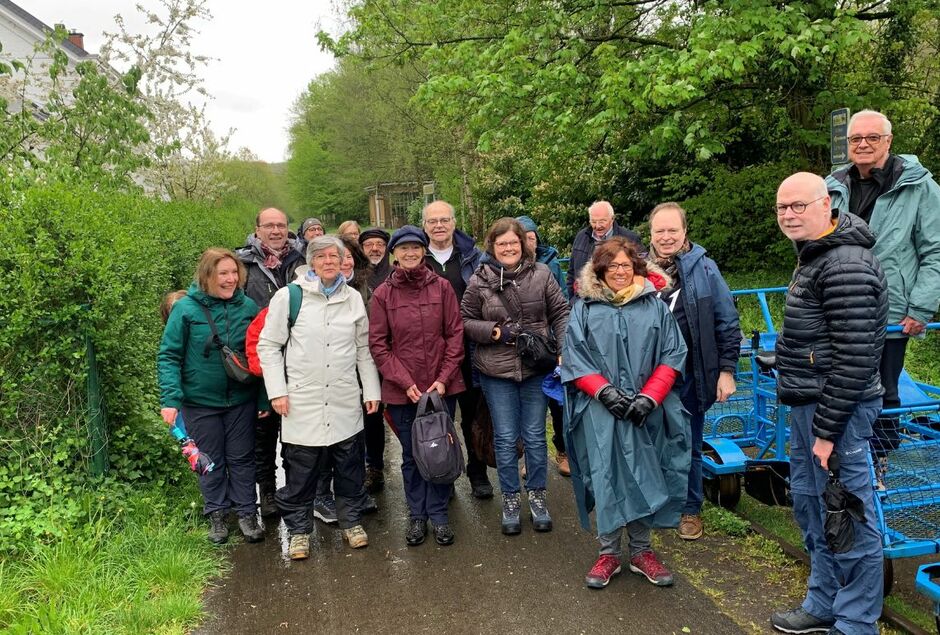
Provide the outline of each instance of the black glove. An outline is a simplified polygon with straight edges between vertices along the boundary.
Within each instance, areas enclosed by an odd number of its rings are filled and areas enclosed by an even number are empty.
[[[629,396],[620,389],[610,384],[608,384],[598,392],[597,398],[613,416],[615,419],[624,420],[632,401]]]
[[[625,414],[625,418],[630,420],[635,425],[639,427],[643,426],[648,416],[657,406],[656,402],[651,398],[642,393],[637,395],[630,405]]]

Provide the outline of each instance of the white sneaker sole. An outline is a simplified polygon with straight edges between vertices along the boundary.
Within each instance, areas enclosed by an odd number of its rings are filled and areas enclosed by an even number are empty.
[[[318,510],[314,509],[313,515],[317,519],[327,524],[334,524],[338,522],[338,519],[335,517],[330,518],[325,516]]]

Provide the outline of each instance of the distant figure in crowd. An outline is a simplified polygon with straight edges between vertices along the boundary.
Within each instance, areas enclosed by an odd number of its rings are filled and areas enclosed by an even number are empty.
[[[164,422],[172,426],[181,412],[187,431],[200,449],[213,459],[216,468],[197,477],[204,502],[203,512],[211,522],[207,538],[216,545],[226,542],[229,534],[224,515],[230,509],[237,511],[239,528],[248,542],[262,542],[264,536],[257,520],[255,489],[254,431],[256,416],[257,387],[232,380],[226,374],[220,349],[215,345],[206,312],[215,323],[223,344],[236,351],[244,351],[245,331],[259,308],[242,290],[245,280],[245,268],[230,250],[211,247],[202,254],[196,271],[195,280],[184,297],[177,301],[170,312],[163,334],[157,359],[161,412]]]
[[[295,246],[300,253],[303,261],[306,257],[306,248],[309,241],[318,236],[324,235],[325,231],[322,224],[319,219],[313,218],[307,218],[301,224],[298,229],[297,238],[295,242]]]
[[[646,250],[641,241],[639,235],[629,229],[622,227],[616,222],[614,210],[611,204],[606,201],[597,201],[588,208],[589,225],[577,233],[572,245],[571,256],[567,272],[567,296],[573,300],[577,297],[575,287],[581,270],[591,259],[593,252],[597,245],[614,236],[623,236],[632,241],[640,254],[645,256]]]
[[[345,540],[353,549],[368,546],[368,537],[360,522],[364,500],[364,453],[362,404],[369,413],[377,410],[380,393],[379,379],[368,346],[368,319],[362,297],[347,285],[340,269],[346,250],[341,240],[331,235],[314,238],[307,248],[311,271],[296,281],[302,289],[302,302],[296,322],[288,334],[289,295],[284,289],[273,297],[257,347],[272,408],[282,417],[282,445],[286,465],[286,484],[276,492],[277,505],[290,535],[289,557],[293,559],[309,558],[309,535],[312,530],[311,511],[324,467],[328,466],[334,489],[338,521]]]
[[[548,245],[542,244],[536,223],[528,216],[523,215],[515,218],[526,230],[526,241],[529,248],[535,255],[535,261],[546,265],[564,293],[567,291],[556,248]],[[570,468],[565,450],[563,430],[563,416],[561,404],[549,398],[548,404],[553,424],[552,442],[556,450],[555,461],[560,474],[564,476],[570,476]]]
[[[384,488],[384,461],[385,439],[384,403],[381,403],[377,412],[365,416],[366,470],[365,486],[368,494],[375,494]],[[371,265],[371,272],[367,281],[372,294],[388,278],[393,269],[388,257],[387,248],[390,238],[388,232],[379,228],[369,228],[360,234],[359,242]]]
[[[925,324],[933,318],[940,302],[940,187],[914,155],[891,155],[892,124],[882,113],[864,109],[851,117],[848,128],[850,166],[836,171],[826,179],[833,209],[856,215],[868,224],[876,239],[872,252],[882,265],[887,280],[889,300],[888,324],[902,324],[904,332],[887,335],[879,369],[884,390],[883,405],[885,409],[898,408],[901,404],[898,387],[908,340],[923,333]],[[883,490],[888,451],[898,448],[900,441],[897,416],[878,418],[872,445],[878,462],[877,469],[879,484]]]
[[[355,220],[347,220],[340,224],[337,230],[336,234],[341,237],[345,238],[349,238],[357,242],[360,234],[360,226]]]
[[[877,634],[883,595],[883,548],[875,512],[869,440],[882,405],[879,368],[888,314],[888,296],[881,266],[871,250],[876,240],[864,221],[848,211],[832,211],[825,181],[812,173],[797,173],[784,180],[777,192],[775,209],[781,232],[795,244],[798,262],[786,298],[783,327],[776,344],[777,392],[779,401],[790,406],[790,481],[794,513],[811,560],[807,594],[800,608],[774,613],[770,621],[776,629],[788,633]],[[823,496],[832,466],[843,486],[862,501],[866,522],[852,521],[854,544],[845,553],[832,553],[824,530],[827,514]]]
[[[297,242],[289,238],[287,215],[275,208],[267,208],[260,211],[256,219],[254,234],[248,237],[248,244],[235,252],[247,271],[245,293],[261,308],[267,307],[275,292],[293,280],[297,268],[303,265],[304,257],[297,249]],[[277,444],[280,431],[280,417],[269,409],[266,396],[262,394],[255,426],[255,439],[256,475],[262,516],[270,517],[278,513],[274,498],[276,486],[276,464]]]
[[[464,294],[461,305],[465,333],[475,344],[473,355],[474,366],[480,372],[480,383],[492,417],[496,460],[502,498],[502,533],[509,535],[521,533],[521,491],[516,444],[521,436],[524,445],[528,504],[535,531],[550,531],[553,523],[546,502],[547,469],[546,420],[547,398],[541,389],[546,373],[525,364],[517,351],[516,340],[523,331],[532,332],[554,339],[560,349],[564,341],[569,307],[557,282],[547,266],[534,262],[534,255],[527,245],[525,229],[513,218],[500,218],[490,227],[485,239],[485,253]]]
[[[482,254],[474,243],[474,239],[456,228],[454,209],[448,202],[438,200],[429,204],[422,211],[423,228],[429,238],[428,252],[425,257],[425,263],[432,270],[450,283],[460,303],[470,279],[481,260]],[[466,391],[457,395],[460,408],[460,422],[468,457],[466,469],[473,496],[479,499],[487,499],[493,496],[492,486],[488,478],[486,464],[473,450],[472,431],[482,393],[474,384],[473,378],[472,343],[465,338],[465,355],[461,369]]]
[[[680,539],[695,540],[703,535],[701,509],[703,501],[702,480],[702,449],[705,412],[716,402],[725,402],[736,390],[734,374],[740,352],[741,334],[738,316],[730,290],[714,261],[707,257],[703,247],[688,240],[686,213],[677,203],[669,202],[655,206],[649,218],[651,238],[648,261],[663,269],[670,281],[665,288],[659,290],[659,297],[665,301],[677,322],[688,350],[680,394],[683,405],[691,415],[691,468],[688,481],[688,493],[678,531]]]
[[[161,318],[164,325],[168,322],[169,316],[177,301],[187,295],[187,291],[184,289],[168,292],[161,302],[160,308]]]
[[[590,511],[594,511],[600,549],[599,557],[586,577],[587,587],[601,589],[621,570],[622,530],[627,529],[630,571],[645,577],[656,586],[673,585],[673,577],[651,548],[651,527],[677,527],[687,496],[690,463],[688,415],[683,408],[675,383],[685,369],[687,348],[676,320],[658,297],[646,264],[631,240],[617,235],[596,247],[590,265],[582,269],[565,341],[561,376],[566,388],[566,439],[576,499],[582,526],[590,531]]]
[[[425,233],[418,227],[407,225],[394,232],[389,245],[397,263],[387,281],[378,287],[373,298],[370,317],[370,350],[382,377],[382,400],[387,404],[395,432],[402,446],[402,472],[409,513],[409,524],[405,536],[407,545],[415,546],[424,542],[427,532],[427,520],[431,520],[435,541],[440,545],[451,545],[456,538],[448,522],[448,504],[453,485],[431,483],[422,478],[412,454],[412,426],[417,413],[417,404],[423,393],[438,391],[453,416],[456,406],[456,394],[466,390],[460,368],[464,354],[463,327],[456,296],[450,284],[424,265],[427,240]]]

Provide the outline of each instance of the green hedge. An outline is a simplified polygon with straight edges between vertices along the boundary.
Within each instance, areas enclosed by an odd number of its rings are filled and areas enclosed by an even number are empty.
[[[0,374],[0,550],[17,551],[34,539],[59,535],[88,515],[90,494],[100,504],[120,505],[121,492],[141,484],[172,485],[188,474],[159,418],[154,359],[162,327],[157,309],[164,292],[189,285],[199,255],[208,245],[240,246],[253,223],[244,211],[230,212],[193,204],[167,203],[140,196],[61,186],[38,186],[25,191],[0,193]],[[93,483],[88,475],[89,452],[85,389],[86,376],[85,337],[89,333],[96,347],[107,416],[111,474]]]

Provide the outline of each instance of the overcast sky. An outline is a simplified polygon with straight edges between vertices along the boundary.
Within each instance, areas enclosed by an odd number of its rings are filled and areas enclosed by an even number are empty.
[[[264,161],[277,162],[286,159],[290,107],[312,78],[332,68],[333,58],[317,47],[316,34],[320,27],[335,32],[336,19],[329,0],[252,0],[209,0],[207,5],[214,16],[211,21],[194,24],[200,34],[193,39],[192,52],[216,58],[205,71],[205,88],[214,98],[207,107],[207,115],[218,134],[236,128],[231,143],[232,152],[246,146]],[[135,8],[136,0],[13,0],[21,7],[49,25],[63,23],[69,29],[84,33],[85,50],[96,54],[103,40],[102,32],[116,30],[113,18],[118,13],[124,16],[128,30],[139,33],[147,27]],[[161,4],[153,0],[138,0],[147,8],[163,15]]]

